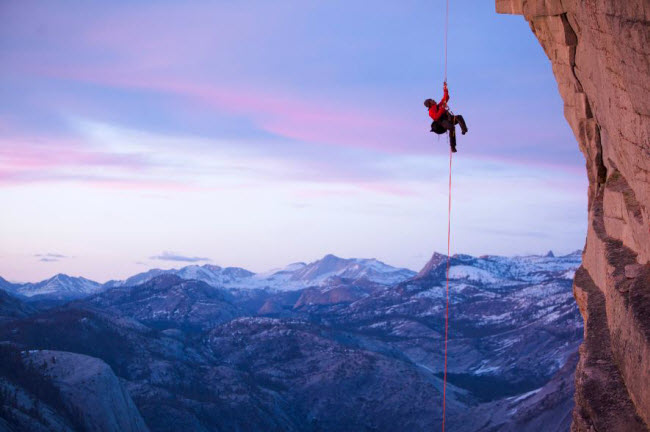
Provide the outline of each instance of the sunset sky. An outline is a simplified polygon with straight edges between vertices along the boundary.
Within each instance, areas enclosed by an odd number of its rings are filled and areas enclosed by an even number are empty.
[[[376,257],[390,264],[419,269],[434,250],[446,252],[448,149],[445,139],[431,135],[423,99],[442,96],[444,0],[362,1],[166,1],[46,2],[17,0],[0,4],[0,276],[13,281],[36,281],[61,272],[100,280],[124,277],[150,268],[209,263],[261,271],[299,261],[312,261],[330,252],[345,257]],[[451,1],[449,48],[450,108],[466,117],[470,132],[460,138],[454,162],[453,237],[452,252],[478,254],[566,253],[583,247],[586,228],[586,181],[583,158],[564,119],[562,102],[547,58],[522,17],[495,15],[493,1]]]

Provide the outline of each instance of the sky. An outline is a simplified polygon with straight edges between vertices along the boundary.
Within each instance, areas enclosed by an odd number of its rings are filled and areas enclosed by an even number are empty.
[[[149,269],[208,263],[263,271],[298,261],[313,261],[330,252],[343,257],[375,257],[393,265],[419,270],[434,251],[446,252],[449,154],[445,138],[430,134],[424,98],[440,99],[444,74],[444,0],[362,1],[327,0],[162,1],[59,2],[6,0],[0,7],[0,276],[13,281],[37,281],[61,272],[102,281],[124,277]],[[470,133],[458,137],[458,152],[453,159],[452,253],[515,255],[547,252],[567,253],[583,247],[586,228],[586,180],[583,157],[563,116],[563,106],[549,62],[523,17],[496,15],[492,1],[451,0],[448,67],[451,110],[466,117]]]

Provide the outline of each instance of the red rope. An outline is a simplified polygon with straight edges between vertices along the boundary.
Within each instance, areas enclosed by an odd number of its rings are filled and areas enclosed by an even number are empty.
[[[446,299],[445,322],[445,342],[444,365],[443,388],[443,404],[442,427],[442,432],[445,432],[446,408],[447,363],[448,355],[448,339],[449,317],[449,282],[450,260],[451,207],[452,191],[452,164],[453,154],[450,141],[449,181],[448,202],[448,242],[447,255],[446,278]],[[448,32],[449,24],[449,0],[446,0],[445,28],[444,43],[444,82],[447,83]]]
[[[448,50],[447,46],[448,36],[448,32],[449,10],[449,0],[446,0],[446,11],[445,22],[444,45],[444,82],[447,82],[447,56]]]
[[[452,156],[453,154],[450,145],[449,176],[448,208],[448,244],[447,255],[446,278],[446,302],[445,325],[444,376],[443,377],[443,404],[442,427],[442,431],[445,432],[446,402],[447,369],[448,345],[449,312],[449,305],[450,301],[449,292],[449,282],[450,260],[450,243],[451,221],[452,186]]]

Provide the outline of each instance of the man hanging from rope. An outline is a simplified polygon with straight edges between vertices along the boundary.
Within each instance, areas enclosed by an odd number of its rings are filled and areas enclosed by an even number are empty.
[[[447,103],[449,99],[449,94],[446,81],[443,86],[444,95],[441,101],[437,103],[432,99],[428,99],[424,101],[424,106],[429,109],[429,114],[433,121],[431,125],[431,132],[438,134],[443,134],[449,131],[450,137],[450,143],[452,152],[456,152],[456,142],[455,125],[459,124],[463,135],[467,133],[468,129],[463,117],[460,115],[455,115],[450,112],[447,107]]]

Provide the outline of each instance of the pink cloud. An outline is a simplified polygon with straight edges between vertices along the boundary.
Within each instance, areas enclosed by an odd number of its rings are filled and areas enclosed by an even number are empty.
[[[6,171],[0,165],[0,187],[6,187],[29,184],[40,183],[82,183],[87,186],[117,190],[141,190],[180,191],[206,191],[223,190],[219,188],[207,187],[175,181],[168,181],[156,179],[155,180],[130,178],[129,176],[119,177],[114,177],[98,175],[88,175],[69,173],[59,173],[51,171],[16,171],[12,172]]]
[[[15,171],[81,165],[88,166],[113,166],[135,170],[139,170],[148,163],[142,158],[135,156],[91,151],[85,148],[83,144],[70,139],[31,138],[17,138],[13,139],[0,139],[0,166],[7,170]]]
[[[258,22],[242,6],[225,4],[217,8],[196,3],[193,7],[168,5],[161,7],[131,5],[127,11],[108,8],[105,14],[92,20],[92,25],[82,20],[77,22],[74,31],[67,30],[70,23],[64,18],[58,18],[52,25],[63,33],[69,42],[71,50],[79,55],[65,61],[40,55],[12,62],[26,72],[36,72],[46,76],[92,83],[105,86],[148,91],[178,96],[219,111],[248,118],[262,130],[288,138],[315,143],[364,148],[387,152],[412,152],[413,148],[408,149],[402,144],[413,141],[404,136],[403,131],[413,130],[412,125],[375,107],[361,106],[356,107],[328,98],[315,99],[293,95],[284,90],[245,86],[237,88],[231,85],[209,83],[187,74],[189,70],[205,70],[210,68],[205,62],[216,54],[220,57],[233,54],[233,40],[237,41],[238,51],[249,40],[257,40],[264,31],[272,32],[280,24],[276,21]],[[274,7],[261,3],[258,8],[264,9],[276,19],[288,19]],[[100,57],[102,61],[91,66],[74,61],[87,56]]]
[[[318,100],[277,90],[257,89],[250,87],[240,88],[230,85],[218,85],[169,77],[159,78],[135,73],[117,68],[112,70],[92,68],[78,68],[74,70],[48,67],[39,71],[40,75],[96,84],[104,86],[161,93],[184,98],[193,103],[209,107],[215,110],[251,119],[261,129],[272,134],[306,142],[372,150],[388,153],[423,153],[429,150],[425,147],[418,148],[413,145],[417,132],[421,130],[421,122],[397,117],[374,106],[352,107],[325,99]]]
[[[0,138],[0,185],[4,186],[25,183],[56,181],[83,181],[91,183],[110,183],[117,184],[149,167],[154,166],[153,162],[140,155],[128,155],[90,150],[83,142],[73,138],[60,138],[26,137],[9,136]],[[116,169],[124,177],[119,179],[113,179],[106,176],[89,176],[79,173],[78,168],[90,168],[99,170],[110,169]],[[145,180],[131,181],[147,187],[157,185]]]

